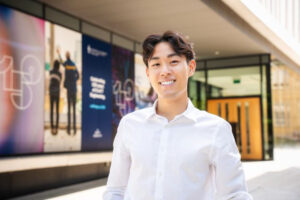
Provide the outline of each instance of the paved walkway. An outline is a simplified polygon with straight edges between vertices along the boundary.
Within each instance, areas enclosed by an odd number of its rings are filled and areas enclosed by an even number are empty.
[[[274,150],[275,160],[269,161],[242,162],[245,171],[249,192],[251,193],[255,200],[300,200],[300,147],[296,148],[278,148]],[[91,200],[93,199],[101,200],[105,187],[106,179],[98,180],[70,186],[25,196],[14,199],[23,200],[46,199],[57,200],[76,200],[87,199]]]
[[[295,147],[293,148],[279,148],[275,149],[274,153],[275,159],[272,161],[248,162],[244,162],[243,165],[245,172],[249,192],[250,192],[255,200],[300,200],[300,147]]]

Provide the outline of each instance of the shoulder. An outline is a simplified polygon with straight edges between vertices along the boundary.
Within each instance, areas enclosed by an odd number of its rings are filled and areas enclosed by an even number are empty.
[[[204,110],[205,114],[205,118],[215,126],[217,130],[217,132],[224,131],[231,129],[231,125],[224,119],[216,115],[209,113],[205,111]]]
[[[197,123],[203,123],[216,126],[217,127],[221,124],[228,123],[224,119],[216,115],[209,113],[209,112],[197,109],[195,109],[194,108],[193,113],[196,117]]]
[[[75,62],[71,60],[69,60],[70,64],[70,65],[75,66]]]
[[[144,122],[151,112],[151,109],[154,109],[150,107],[149,108],[145,108],[131,112],[132,113],[129,113],[122,117],[121,121],[122,123],[129,122],[134,122],[138,123],[140,122]]]
[[[138,110],[127,114],[121,118],[121,119],[118,126],[118,132],[124,132],[124,134],[139,132],[137,130],[140,128],[142,128],[144,123],[146,123],[146,117],[147,117],[150,110],[149,108],[145,108],[145,109]]]
[[[226,137],[227,134],[232,135],[231,132],[231,126],[227,121],[222,118],[218,116],[207,112],[207,111],[198,110],[196,111],[194,111],[194,113],[197,117],[196,118],[196,126],[199,127],[205,128],[205,130],[212,134],[213,138],[218,137]]]
[[[215,140],[222,142],[229,141],[229,140],[231,141],[233,137],[230,123],[228,122],[224,119],[216,115],[203,111],[203,119],[205,119],[201,122],[205,121],[205,123],[211,125],[209,126],[213,127],[213,133]]]
[[[129,128],[130,127],[136,127],[136,126],[146,122],[147,117],[150,115],[151,111],[153,108],[149,107],[150,108],[146,108],[134,111],[123,116],[120,122],[119,126],[125,126]]]

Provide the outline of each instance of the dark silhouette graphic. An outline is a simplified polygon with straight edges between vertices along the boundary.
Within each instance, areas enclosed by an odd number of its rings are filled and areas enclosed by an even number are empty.
[[[73,124],[74,136],[76,133],[76,110],[77,90],[77,85],[76,83],[79,78],[79,74],[77,68],[75,64],[71,59],[70,56],[70,52],[67,51],[65,57],[66,55],[66,59],[64,62],[61,58],[59,49],[58,48],[57,52],[59,55],[60,61],[63,65],[65,69],[64,87],[66,88],[67,92],[68,113],[68,118],[67,133],[71,135],[71,120],[72,122],[71,116],[72,116],[73,120]],[[72,115],[71,115],[71,111],[72,111]]]
[[[59,109],[60,89],[60,85],[62,76],[60,72],[59,71],[60,64],[58,60],[55,60],[54,63],[53,68],[50,72],[50,83],[49,87],[50,99],[50,118],[51,128],[51,132],[53,135],[57,134],[58,130],[59,120]],[[54,110],[55,108],[56,120],[55,125],[54,122]]]

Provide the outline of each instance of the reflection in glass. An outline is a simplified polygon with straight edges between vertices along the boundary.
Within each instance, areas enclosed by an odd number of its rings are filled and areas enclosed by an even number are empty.
[[[271,70],[272,78],[272,100],[273,122],[273,127],[276,145],[279,144],[295,144],[299,143],[300,139],[300,103],[299,105],[300,97],[300,74],[296,71],[291,69],[283,64],[279,62],[273,61]]]
[[[256,67],[233,68],[227,69],[214,69],[208,71],[208,93],[209,97],[218,97],[235,96],[260,95],[260,71],[258,66]]]

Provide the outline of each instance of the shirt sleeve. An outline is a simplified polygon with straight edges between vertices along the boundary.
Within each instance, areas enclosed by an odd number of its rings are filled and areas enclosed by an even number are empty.
[[[114,140],[113,146],[113,150],[112,161],[108,178],[107,184],[107,188],[103,195],[103,199],[106,200],[122,200],[124,199],[124,195],[128,181],[129,174],[131,162],[130,155],[128,150],[125,146],[123,138],[124,136],[125,130],[126,132],[124,125],[124,117],[120,122],[116,136]]]
[[[216,196],[216,200],[252,200],[251,196],[247,190],[244,173],[240,159],[240,154],[237,148],[232,132],[230,124],[223,119],[219,124],[215,136],[214,144],[212,151],[212,162],[214,166],[215,172]]]

